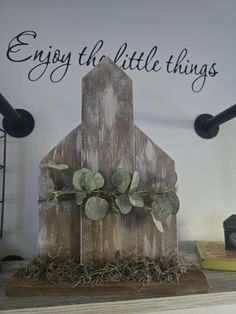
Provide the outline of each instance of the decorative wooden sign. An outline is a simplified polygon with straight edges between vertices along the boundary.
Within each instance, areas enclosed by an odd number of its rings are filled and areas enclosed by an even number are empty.
[[[82,123],[68,135],[42,160],[41,164],[50,161],[67,164],[70,170],[74,171],[81,168],[98,169],[105,179],[105,188],[111,190],[111,173],[117,168],[125,168],[132,172],[135,168],[140,174],[140,185],[144,188],[151,188],[165,179],[167,172],[174,169],[174,161],[138,128],[133,121],[133,110],[132,81],[119,67],[108,58],[106,58],[84,77],[82,83]],[[136,209],[126,215],[109,213],[106,217],[98,221],[92,221],[87,218],[82,210],[71,200],[64,200],[49,210],[41,205],[40,210],[39,236],[38,247],[39,254],[49,254],[54,255],[58,253],[80,257],[81,262],[92,260],[102,260],[113,261],[117,252],[123,256],[131,251],[151,257],[170,254],[177,251],[176,220],[176,215],[170,215],[163,226],[164,232],[159,232],[152,220],[142,209]],[[55,180],[66,183],[67,175],[56,175]]]
[[[192,268],[185,272],[181,263],[177,258],[176,213],[179,207],[179,202],[172,189],[176,182],[176,175],[174,171],[174,161],[142,132],[133,122],[132,82],[126,74],[107,57],[84,77],[82,83],[82,123],[68,135],[42,160],[40,165],[41,173],[39,179],[40,209],[38,248],[39,256],[40,264],[46,258],[47,262],[43,266],[43,274],[52,275],[52,262],[58,269],[57,258],[66,266],[66,280],[73,277],[71,271],[74,266],[77,271],[75,278],[82,274],[83,281],[77,281],[69,285],[62,280],[53,285],[45,277],[30,281],[26,268],[26,277],[19,272],[9,280],[5,293],[10,296],[35,295],[59,295],[98,296],[120,300],[124,299],[197,293],[207,292],[208,286],[204,276],[197,268]],[[179,267],[175,274],[177,282],[165,282],[157,275],[161,273],[161,268],[155,268],[152,263],[159,259],[158,267],[162,264],[162,274],[169,280],[169,275],[173,278],[173,268]],[[97,265],[93,279],[85,277],[86,272],[82,273],[82,268],[91,265],[90,261]],[[147,286],[145,280],[141,282],[137,274],[143,273],[152,278]],[[174,262],[168,275],[163,260],[167,260],[167,264]],[[110,279],[103,280],[105,267]],[[131,266],[132,255],[135,259],[136,266]],[[131,277],[127,277],[129,271],[133,272]],[[159,231],[159,220],[163,229]],[[149,191],[156,191],[149,196]],[[147,263],[152,266],[147,270]],[[68,278],[68,268],[71,274]],[[97,282],[94,288],[92,282]],[[96,281],[99,277],[103,281]],[[56,278],[60,275],[57,271]]]

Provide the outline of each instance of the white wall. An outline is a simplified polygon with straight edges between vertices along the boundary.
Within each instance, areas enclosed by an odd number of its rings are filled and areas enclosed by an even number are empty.
[[[198,239],[223,240],[222,221],[235,212],[236,196],[236,167],[235,163],[236,151],[235,139],[236,121],[231,121],[222,126],[217,137],[210,140],[205,140],[197,136],[193,129],[194,118],[202,113],[217,113],[236,103],[235,75],[236,67],[235,50],[236,2],[232,0],[177,0],[124,0],[66,0],[0,0],[0,91],[14,107],[29,110],[35,118],[35,128],[32,134],[23,139],[7,138],[7,167],[4,236],[0,243],[0,258],[10,254],[18,254],[24,257],[28,257],[36,253],[38,208],[37,203],[37,180],[39,160],[80,122],[81,100],[81,79],[93,66],[78,65],[78,54],[86,45],[90,51],[97,41],[103,40],[104,44],[98,56],[107,55],[113,58],[122,44],[128,42],[127,54],[131,55],[133,51],[145,52],[145,57],[152,47],[157,45],[158,49],[155,58],[159,59],[162,69],[157,72],[125,70],[134,82],[134,97],[135,122],[141,128],[176,161],[176,168],[179,176],[178,193],[181,203],[181,207],[178,217],[178,232],[179,240],[193,240]],[[35,39],[27,37],[28,46],[20,47],[21,51],[10,56],[21,59],[32,54],[38,49],[42,49],[46,52],[59,48],[65,54],[72,53],[71,64],[65,77],[58,83],[50,82],[49,75],[56,65],[50,64],[41,79],[33,82],[28,79],[28,73],[37,63],[30,59],[24,62],[11,62],[6,55],[9,43],[17,34],[29,30],[38,33]],[[207,77],[203,89],[197,93],[192,91],[191,84],[198,76],[167,73],[165,63],[172,54],[177,58],[183,48],[188,48],[188,62],[201,66],[207,63],[208,69],[214,62],[218,74],[214,77]]]

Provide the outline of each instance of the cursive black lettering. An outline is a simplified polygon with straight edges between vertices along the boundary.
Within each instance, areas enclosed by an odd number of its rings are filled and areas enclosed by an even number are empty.
[[[167,73],[182,74],[187,75],[191,74],[197,76],[193,81],[191,87],[192,91],[196,93],[200,92],[203,88],[205,85],[207,77],[209,76],[213,77],[218,73],[215,68],[216,64],[217,63],[213,63],[210,68],[211,69],[207,69],[210,67],[206,64],[201,65],[190,63],[190,59],[186,59],[188,52],[187,48],[184,48],[180,53],[175,62],[174,61],[174,55],[171,55],[167,61],[166,62],[166,67]]]
[[[186,48],[182,50],[177,59],[175,63],[173,68],[171,70],[170,67],[173,63],[172,58],[173,60],[174,55],[171,55],[168,61],[166,62],[167,66],[167,72],[169,73],[173,73],[171,72],[175,73],[180,72],[178,73],[182,74],[185,72],[183,71],[182,70],[182,64],[181,64],[185,57],[186,57],[187,53],[187,49]]]
[[[210,68],[208,74],[210,75],[208,76],[214,77],[220,72],[217,72],[215,68],[216,64],[217,63],[213,63]]]
[[[39,64],[38,64],[31,69],[28,74],[28,76],[29,80],[34,81],[38,80],[39,79],[43,76],[47,69],[50,62],[51,52],[48,52],[44,57],[44,52],[43,50],[39,51],[37,49],[34,55],[33,60],[34,61],[39,61]],[[52,48],[52,46],[49,46],[49,48]],[[36,73],[38,74],[35,75],[35,73]],[[36,72],[38,71],[39,73]],[[34,78],[34,74],[35,76]]]
[[[30,81],[37,81],[47,74],[51,82],[56,83],[60,82],[66,75],[72,63],[72,52],[63,52],[57,48],[55,50],[51,44],[48,48],[33,50],[33,45],[36,41],[35,40],[38,36],[36,32],[31,30],[27,30],[20,33],[10,40],[7,48],[6,55],[8,60],[14,62],[31,64],[27,74]],[[165,61],[166,66],[165,68],[167,73],[172,74],[192,77],[191,88],[193,92],[197,93],[203,90],[206,83],[207,79],[215,77],[219,73],[216,69],[216,63],[206,64],[208,63],[200,64],[190,61],[188,49],[184,47],[178,55],[170,54],[169,58]],[[158,57],[158,51],[159,47],[155,45],[148,51],[131,50],[127,42],[123,42],[115,54],[113,60],[122,70],[157,72],[163,69],[162,65]],[[83,47],[77,55],[78,66],[88,66],[92,65],[94,67],[107,56],[101,51],[104,47],[104,40],[98,40],[91,48],[87,46]]]
[[[23,48],[26,48],[24,47],[29,45],[29,44],[27,40],[33,38],[34,40],[37,36],[37,33],[29,30],[30,31],[26,31],[22,32],[13,38],[8,45],[8,49],[7,50],[6,55],[9,60],[13,62],[23,62],[28,60],[32,58],[32,54],[30,54],[26,53],[26,55],[22,56],[21,53],[25,54],[25,51]]]
[[[52,71],[51,69],[50,78],[50,80],[55,83],[56,83],[62,80],[66,74],[70,65],[72,64],[70,63],[71,57],[71,51],[67,54],[62,54],[58,48],[54,52],[50,51],[48,52],[44,52],[44,50],[36,50],[35,55],[34,53],[33,60],[34,62],[38,62],[38,64],[36,65],[29,71],[28,76],[29,80],[34,81],[36,81],[40,79],[45,73],[49,66],[50,65],[57,64],[59,63],[60,65],[55,67]],[[50,44],[49,49],[52,49],[52,46]]]
[[[79,53],[79,57],[78,61],[79,65],[84,66],[82,65],[86,65],[86,61],[82,62],[83,57],[86,57],[86,53],[85,53],[87,49],[87,47],[84,47],[82,51],[82,52]]]
[[[86,52],[88,48],[89,47],[84,47],[82,51],[82,52],[79,53],[79,60],[78,58],[79,65],[85,65],[89,66],[92,63],[93,66],[96,66],[104,57],[105,59],[105,55],[103,55],[99,58],[97,55],[100,50],[102,49],[103,45],[103,40],[99,40],[92,49],[90,53],[87,57],[87,53]],[[88,58],[86,60],[82,60],[84,59],[86,58],[86,57]]]
[[[29,70],[28,75],[28,79],[31,81],[36,81],[40,79],[46,72],[50,68],[50,80],[55,83],[61,81],[67,73],[68,69],[71,64],[71,51],[67,54],[61,53],[60,49],[55,49],[55,51],[52,51],[52,45],[49,46],[49,51],[42,50],[36,50],[34,54],[23,48],[31,48],[29,39],[36,39],[37,33],[33,31],[24,31],[19,34],[12,39],[9,44],[6,54],[7,58],[11,61],[16,62],[25,62],[31,60],[35,65]]]
[[[123,55],[127,48],[127,44],[125,41],[125,44],[124,42],[118,50],[114,58],[114,62],[117,63]]]
[[[152,71],[157,72],[161,70],[161,67],[158,67],[159,63],[159,60],[156,60],[153,64],[151,68],[149,70],[148,67],[149,63],[151,62],[155,55],[157,51],[157,46],[154,46],[150,51],[147,57],[145,64],[145,69],[147,72],[151,72]]]
[[[70,65],[72,64],[70,63],[71,57],[71,52],[69,52],[68,55],[63,55],[60,62],[62,63],[64,63],[60,65],[53,70],[50,75],[50,79],[52,82],[57,83],[63,79],[67,73],[68,70]]]
[[[158,72],[161,68],[159,65],[159,60],[154,58],[157,52],[157,46],[155,46],[151,49],[146,57],[144,52],[140,52],[134,51],[130,56],[127,51],[128,44],[126,42],[121,45],[116,54],[114,58],[114,62],[118,64],[118,61],[122,61],[120,67],[124,70],[134,70],[136,69],[140,71],[144,69],[147,73],[153,71]]]

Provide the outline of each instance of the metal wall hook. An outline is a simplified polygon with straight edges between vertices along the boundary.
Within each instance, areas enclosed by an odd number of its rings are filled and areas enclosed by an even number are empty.
[[[203,138],[208,139],[215,137],[218,133],[219,129],[219,125],[223,124],[223,123],[236,117],[236,104],[234,104],[234,105],[230,107],[222,112],[214,116],[213,116],[209,114],[202,114],[197,117],[194,123],[194,127],[196,132],[199,136]]]
[[[4,117],[2,123],[3,127],[7,134],[11,135],[12,137],[21,138],[26,136],[30,134],[34,128],[34,119],[32,115],[27,111],[23,109],[13,109],[13,108],[3,96],[0,92],[0,112]]]

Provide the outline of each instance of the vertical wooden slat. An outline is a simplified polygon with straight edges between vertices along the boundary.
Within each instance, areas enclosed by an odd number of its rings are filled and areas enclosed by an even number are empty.
[[[40,205],[39,214],[39,224],[38,247],[38,254],[47,254],[56,255],[60,250],[63,255],[73,255],[79,257],[80,249],[80,212],[78,207],[73,200],[66,200],[68,201],[59,202],[57,206],[47,209]],[[80,143],[81,135],[80,127],[77,127],[58,144],[46,157],[42,159],[41,163],[52,160],[58,164],[63,163],[67,164],[71,173],[80,168],[81,168],[81,153],[80,149],[81,145]],[[52,172],[53,179],[61,184],[68,184],[68,178],[72,175],[67,176],[53,170]]]
[[[174,169],[174,161],[152,141],[139,128],[135,126],[134,130],[135,150],[135,168],[141,173],[141,186],[145,189],[151,188],[153,186],[164,179],[168,170]],[[173,253],[176,249],[177,243],[176,236],[175,217],[171,217],[169,218],[165,227],[164,234],[160,233],[155,227],[151,217],[143,211],[140,211],[138,220],[142,223],[137,224],[138,240],[138,251],[143,253],[148,256],[157,256],[161,254],[167,255]]]
[[[123,167],[132,172],[134,165],[133,136],[133,115],[132,92],[132,82],[124,72],[109,59],[105,58],[96,68],[83,78],[82,87],[82,152],[81,159],[82,167],[87,167],[91,169],[98,169],[103,174],[106,183],[104,189],[111,189],[110,177],[115,168]],[[102,220],[97,222],[93,222],[87,219],[82,212],[81,224],[82,222],[82,252],[81,250],[82,262],[91,259],[104,259],[111,260],[115,258],[115,252],[119,250],[123,250],[136,243],[136,227],[135,218],[132,214],[125,217],[117,215],[109,214]]]

